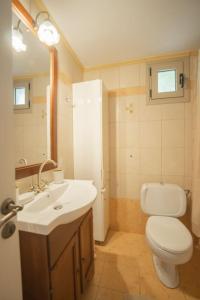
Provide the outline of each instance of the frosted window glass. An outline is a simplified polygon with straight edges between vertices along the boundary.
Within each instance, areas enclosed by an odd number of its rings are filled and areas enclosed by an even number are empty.
[[[158,93],[172,92],[176,92],[176,70],[162,70],[158,72]]]
[[[26,104],[25,91],[26,91],[24,87],[18,87],[20,88],[15,88],[15,105],[24,105]]]

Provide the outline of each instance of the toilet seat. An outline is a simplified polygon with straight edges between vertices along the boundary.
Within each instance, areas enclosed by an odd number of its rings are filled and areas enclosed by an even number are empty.
[[[148,220],[146,226],[146,231],[147,237],[151,239],[152,242],[156,244],[157,247],[168,252],[175,253],[183,253],[188,251],[192,246],[192,237],[188,229],[177,219],[172,217],[158,216],[151,216]]]

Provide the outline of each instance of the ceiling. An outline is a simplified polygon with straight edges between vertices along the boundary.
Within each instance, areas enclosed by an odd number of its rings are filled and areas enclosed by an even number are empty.
[[[134,59],[142,57],[161,54],[170,52],[196,49],[200,47],[200,0],[55,0],[43,0],[50,13],[63,33],[66,39],[77,55],[84,66],[88,67],[101,64],[107,64]]]

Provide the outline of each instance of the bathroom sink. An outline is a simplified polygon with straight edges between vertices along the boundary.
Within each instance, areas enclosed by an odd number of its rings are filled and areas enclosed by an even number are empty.
[[[64,180],[63,183],[59,184],[52,183],[44,192],[37,194],[32,202],[25,205],[23,210],[19,213],[17,218],[18,224],[18,229],[21,230],[46,235],[50,233],[53,229],[59,225],[69,223],[80,217],[88,211],[92,206],[95,200],[97,193],[97,191],[91,180]]]
[[[35,197],[35,201],[33,201],[30,205],[26,207],[26,211],[31,213],[38,213],[42,212],[47,209],[50,209],[63,198],[65,199],[65,201],[69,201],[65,196],[65,191],[66,193],[69,184],[66,182],[60,186],[55,184],[49,186],[49,188],[44,192],[39,194]]]

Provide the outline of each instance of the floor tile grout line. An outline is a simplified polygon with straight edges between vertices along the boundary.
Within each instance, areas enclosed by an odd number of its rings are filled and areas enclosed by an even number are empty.
[[[129,291],[124,291],[113,288],[102,286],[99,278],[98,284],[97,283],[93,284],[96,286],[96,294],[94,300],[98,299],[99,292],[102,288],[103,289],[115,292],[123,295],[127,295],[135,297],[141,296],[145,297],[149,297],[151,293],[149,293],[146,296],[144,292],[142,296],[142,277],[145,285],[145,276],[142,276],[143,272],[143,268],[141,264],[139,267],[138,272],[138,292],[140,293],[135,294],[134,292],[132,296]],[[115,238],[112,238],[108,241],[115,244],[116,243],[115,247],[113,249],[113,246],[109,247],[101,248],[100,255],[101,259],[99,259],[100,263],[101,265],[102,263],[101,271],[99,277],[102,278],[104,270],[105,270],[105,265],[113,260],[109,261],[109,255],[113,256],[112,249],[115,250],[121,247],[117,246],[118,242],[122,241],[125,242],[124,237],[123,239],[124,234],[115,236]],[[119,253],[114,253],[116,260],[117,261],[119,257],[123,256],[127,256],[123,253],[123,249],[122,248],[122,253],[118,252]],[[179,295],[183,297],[180,299],[188,300],[184,291],[178,291]],[[166,299],[172,299],[173,294],[169,293],[169,295],[166,290],[166,295],[168,298]],[[137,258],[134,256],[127,254],[128,258],[134,258],[139,259],[138,255]],[[145,252],[144,255],[147,255],[148,261],[150,258],[149,253]],[[156,288],[152,289],[156,292]],[[133,234],[131,234],[131,239],[133,236]],[[130,234],[126,234],[125,236],[127,236]],[[140,254],[140,259],[142,258]],[[101,250],[106,249],[105,251]],[[109,252],[106,251],[109,249]]]

